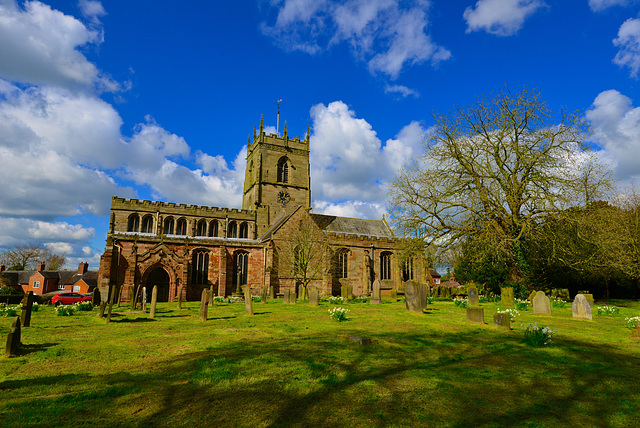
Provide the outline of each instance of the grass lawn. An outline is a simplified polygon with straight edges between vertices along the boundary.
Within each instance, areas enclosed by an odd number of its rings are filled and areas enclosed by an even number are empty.
[[[534,316],[531,310],[521,311],[510,332],[493,326],[492,316],[499,303],[483,303],[487,325],[467,323],[464,310],[447,301],[434,301],[425,315],[407,313],[402,302],[389,302],[379,305],[356,303],[342,305],[350,309],[349,320],[339,323],[328,317],[329,302],[313,308],[301,301],[294,306],[272,301],[254,304],[255,316],[245,315],[243,303],[217,304],[210,308],[208,322],[199,321],[199,302],[184,303],[182,311],[168,303],[159,304],[153,321],[145,314],[120,307],[109,325],[95,316],[97,312],[79,312],[67,317],[56,316],[52,306],[44,306],[32,315],[31,327],[23,328],[21,356],[0,360],[0,421],[2,426],[178,426],[263,427],[358,426],[365,427],[422,426],[625,427],[638,426],[640,415],[640,342],[632,340],[623,318],[640,315],[640,302],[612,301],[621,311],[615,317],[597,317],[590,321],[572,320],[571,307],[553,309],[553,317]],[[534,348],[524,343],[524,330],[529,321],[558,329],[551,345]],[[0,318],[0,337],[4,345],[12,319]],[[368,346],[346,340],[349,335],[372,338]]]

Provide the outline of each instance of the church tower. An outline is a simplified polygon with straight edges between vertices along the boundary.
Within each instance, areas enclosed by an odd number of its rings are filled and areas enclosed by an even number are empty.
[[[304,140],[300,138],[289,138],[287,134],[287,126],[285,121],[283,135],[269,134],[264,133],[263,120],[262,116],[259,129],[254,128],[253,138],[249,137],[247,149],[247,162],[245,177],[242,209],[258,211],[259,229],[264,229],[273,222],[282,211],[302,205],[306,207],[310,206],[309,129]]]

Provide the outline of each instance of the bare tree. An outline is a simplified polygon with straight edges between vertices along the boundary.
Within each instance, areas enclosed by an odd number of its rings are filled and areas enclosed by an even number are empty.
[[[0,253],[0,261],[10,270],[34,270],[41,262],[45,262],[45,266],[50,270],[56,270],[61,268],[65,262],[65,258],[64,254],[57,253],[45,247],[41,244],[19,244]]]
[[[552,112],[537,92],[524,89],[515,95],[506,90],[489,99],[482,99],[468,108],[456,108],[452,114],[434,114],[435,125],[424,142],[424,153],[418,161],[418,167],[403,171],[389,191],[393,217],[397,227],[406,236],[420,237],[428,244],[443,246],[469,241],[479,251],[492,251],[491,257],[508,265],[510,282],[521,282],[526,270],[526,252],[527,238],[544,220],[585,199],[592,199],[608,181],[607,169],[596,165],[592,157],[587,164],[583,155],[590,150],[584,142],[591,132],[579,113]],[[592,167],[588,174],[581,171],[586,164]],[[587,177],[582,183],[580,177]]]

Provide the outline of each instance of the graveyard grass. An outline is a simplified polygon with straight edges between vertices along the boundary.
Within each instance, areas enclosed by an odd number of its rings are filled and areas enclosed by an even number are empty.
[[[511,332],[492,326],[492,316],[500,303],[484,303],[486,325],[468,323],[464,309],[455,307],[451,300],[434,301],[424,315],[406,312],[403,302],[384,301],[381,305],[349,303],[349,320],[338,324],[328,316],[329,302],[311,308],[307,303],[287,304],[276,301],[254,304],[255,315],[246,315],[244,303],[213,304],[206,322],[199,321],[199,302],[185,302],[179,311],[174,303],[159,303],[155,319],[124,307],[116,309],[110,325],[90,312],[77,312],[71,317],[58,317],[49,305],[32,314],[31,326],[22,330],[23,347],[20,356],[0,360],[0,419],[13,426],[191,426],[266,427],[351,426],[355,427],[448,426],[551,426],[636,426],[640,416],[640,341],[632,341],[624,317],[640,315],[640,302],[610,301],[621,309],[618,317],[593,317],[593,321],[572,320],[571,307],[553,310],[553,317],[534,316],[531,309],[521,312]],[[524,344],[524,329],[530,321],[558,329],[551,346],[533,347]],[[12,320],[0,317],[0,333],[4,344]],[[345,340],[348,335],[372,338],[372,344],[364,345]]]

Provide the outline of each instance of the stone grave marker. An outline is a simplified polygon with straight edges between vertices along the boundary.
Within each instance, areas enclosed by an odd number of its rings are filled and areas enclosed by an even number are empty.
[[[103,302],[100,303],[100,310],[99,310],[97,315],[99,318],[103,318],[106,309],[107,303],[103,301]]]
[[[632,329],[632,334],[630,338],[631,339],[636,340],[640,340],[640,323],[636,323],[635,326],[636,327]]]
[[[539,315],[551,315],[551,306],[549,297],[547,297],[543,291],[538,291],[535,295],[532,302],[533,306],[533,310],[534,314]]]
[[[266,286],[263,286],[261,292],[261,300],[264,304],[265,303],[267,302],[268,290]]]
[[[410,280],[405,283],[405,302],[407,311],[422,314],[424,309],[422,301],[421,285],[415,282]]]
[[[466,313],[467,319],[468,320],[472,322],[483,323],[484,325],[484,309],[479,307],[469,307],[469,305],[466,309]]]
[[[429,295],[428,285],[421,283],[420,286],[420,294],[421,302],[423,310],[427,308],[428,302],[428,293]]]
[[[214,295],[215,295],[213,286],[211,286],[208,291],[208,302],[210,306],[212,306],[214,302]]]
[[[371,304],[380,304],[381,302],[381,283],[379,279],[375,279],[373,283],[372,298],[370,301]]]
[[[584,294],[584,296],[589,304],[592,309],[594,305],[594,301],[593,294],[591,294],[587,293],[589,294]]]
[[[253,307],[253,302],[252,298],[251,289],[250,287],[245,285],[242,288],[244,294],[245,306],[246,313],[252,315],[254,314]]]
[[[208,316],[208,288],[207,290],[206,288],[202,290],[201,302],[200,311],[200,317],[201,321],[206,321]]]
[[[22,306],[22,327],[29,327],[30,325],[31,316],[34,298],[33,292],[29,290],[28,294],[27,292],[21,302]]]
[[[341,297],[342,297],[346,300],[350,299],[349,298],[348,295],[348,291],[347,286],[343,286],[345,285],[341,286]]]
[[[155,318],[156,307],[157,303],[157,298],[158,288],[155,284],[152,290],[152,297],[150,311],[150,317],[151,319]]]
[[[494,323],[494,325],[510,330],[510,318],[509,314],[505,313],[494,313],[493,317]]]
[[[537,292],[534,289],[530,294],[528,298],[529,302],[531,302],[532,305],[533,303],[533,299],[535,296]]]
[[[591,307],[586,297],[582,294],[577,294],[572,305],[572,312],[573,318],[592,320],[592,312]]]
[[[291,303],[290,300],[290,291],[289,289],[285,289],[283,295],[284,293],[284,303],[288,304]]]
[[[468,304],[471,306],[479,306],[479,298],[477,289],[473,286],[472,286],[467,289],[468,297]]]
[[[101,295],[99,288],[97,287],[93,289],[92,296],[92,302],[93,306],[97,306],[100,305],[101,297],[100,299]]]
[[[396,289],[392,289],[391,292],[391,297],[392,301],[397,302],[398,298],[398,293]]]
[[[275,300],[275,291],[274,287],[270,286],[268,287],[269,293],[269,298],[273,300],[274,298]]]
[[[295,289],[290,291],[289,298],[290,299],[289,303],[294,304],[298,303],[297,302],[297,296],[295,290]]]
[[[309,302],[310,306],[318,306],[319,304],[319,292],[316,286],[310,286],[309,289]]]
[[[5,357],[9,358],[16,355],[20,344],[20,318],[16,317],[8,334],[6,344]]]
[[[177,303],[177,307],[178,309],[182,309],[182,293],[183,287],[182,285],[178,287]]]
[[[513,307],[514,305],[514,295],[513,288],[511,287],[504,287],[502,288],[501,289],[501,306],[508,307]]]
[[[147,306],[147,294],[146,287],[143,287],[142,290],[142,311],[145,312],[146,312]],[[111,299],[110,300],[111,302]]]

